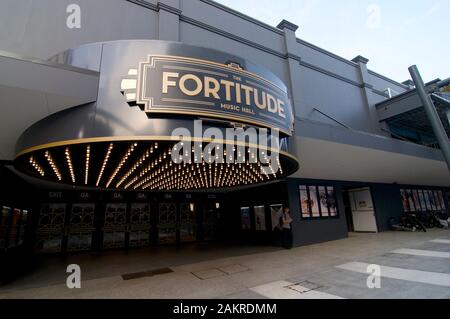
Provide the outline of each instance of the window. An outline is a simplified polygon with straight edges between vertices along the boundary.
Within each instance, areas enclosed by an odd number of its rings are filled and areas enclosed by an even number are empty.
[[[303,219],[318,219],[323,218],[338,217],[338,211],[336,205],[337,201],[336,200],[335,190],[333,186],[300,185],[299,187],[300,203],[301,215]]]
[[[442,191],[433,190],[413,189],[400,189],[400,193],[404,212],[436,211],[445,211],[446,207],[444,202],[443,193]]]

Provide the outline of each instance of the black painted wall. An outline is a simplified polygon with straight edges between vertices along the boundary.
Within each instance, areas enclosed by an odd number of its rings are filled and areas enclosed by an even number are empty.
[[[300,246],[307,245],[346,238],[348,234],[347,226],[344,209],[344,205],[342,197],[342,190],[341,186],[329,182],[325,182],[308,180],[290,179],[288,183],[289,205],[291,210],[291,214],[294,220],[293,225],[293,230],[294,246]],[[299,185],[315,185],[334,186],[337,198],[338,218],[331,218],[312,220],[306,220],[301,218],[300,207]]]

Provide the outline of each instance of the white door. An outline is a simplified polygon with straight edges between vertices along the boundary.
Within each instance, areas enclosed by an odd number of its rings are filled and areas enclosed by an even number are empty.
[[[378,232],[375,216],[375,212],[372,201],[370,189],[368,188],[364,188],[360,189],[355,189],[349,190],[349,194],[351,205],[353,219],[354,231],[357,232]]]

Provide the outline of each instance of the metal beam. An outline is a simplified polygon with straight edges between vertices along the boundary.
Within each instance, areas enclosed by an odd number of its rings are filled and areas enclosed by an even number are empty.
[[[423,103],[425,111],[429,120],[434,133],[437,138],[440,147],[447,164],[449,170],[450,172],[450,142],[440,118],[430,96],[426,93],[426,89],[424,83],[416,65],[409,67],[409,71],[416,86],[416,89]]]

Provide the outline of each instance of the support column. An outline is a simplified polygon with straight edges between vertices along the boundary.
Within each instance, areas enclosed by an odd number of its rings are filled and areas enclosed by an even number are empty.
[[[298,28],[298,26],[286,20],[282,20],[278,25],[277,28],[283,30],[284,33],[285,47],[287,58],[289,77],[288,89],[290,93],[290,98],[291,98],[294,116],[295,117],[296,115],[301,116],[301,114],[296,114],[300,112],[300,95],[297,89],[301,84],[299,76],[299,62],[301,59],[300,57],[295,55],[296,37],[296,33],[295,33]]]
[[[168,41],[180,41],[180,28],[179,17],[182,12],[180,8],[180,0],[162,0],[157,3],[158,12],[158,39]]]
[[[450,172],[450,142],[440,118],[432,101],[430,96],[427,94],[424,83],[416,65],[409,67],[409,71],[415,84],[418,94],[422,102],[429,121],[435,135],[437,139],[442,152],[447,164],[449,170]]]
[[[352,61],[358,64],[362,90],[365,100],[365,104],[369,115],[370,127],[371,131],[376,134],[381,134],[386,135],[386,133],[382,131],[378,116],[375,105],[376,101],[374,98],[374,93],[372,92],[373,86],[371,82],[369,73],[368,72],[367,63],[370,61],[366,58],[361,56],[356,56]]]

